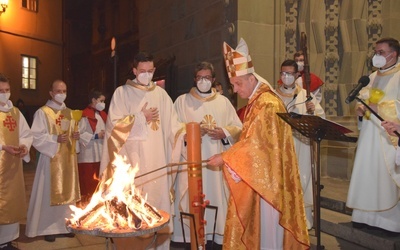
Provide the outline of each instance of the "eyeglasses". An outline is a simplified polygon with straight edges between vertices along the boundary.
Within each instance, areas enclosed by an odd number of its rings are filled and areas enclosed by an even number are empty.
[[[297,73],[295,72],[280,72],[280,75],[283,76],[293,75]]]
[[[205,79],[210,81],[214,78],[210,75],[206,75],[208,76],[196,76],[196,81],[199,81]]]

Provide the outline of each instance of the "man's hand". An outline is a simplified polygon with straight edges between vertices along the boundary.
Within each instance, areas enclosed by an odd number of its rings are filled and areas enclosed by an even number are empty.
[[[102,129],[98,134],[98,138],[100,139],[104,139],[105,133],[104,129],[103,131]]]
[[[218,140],[226,138],[226,136],[222,128],[218,127],[215,128],[211,130],[208,130],[207,134],[209,135],[211,139],[216,140]]]
[[[382,121],[381,124],[382,128],[383,126],[384,128],[389,134],[389,135],[394,136],[396,136],[395,131],[400,132],[400,124],[394,122],[386,121]]]
[[[75,131],[77,132],[73,132],[71,136],[73,139],[78,140],[80,139],[80,135],[79,131]]]
[[[65,133],[61,134],[59,134],[57,138],[57,142],[60,143],[66,143],[67,141],[67,134]]]
[[[222,158],[222,155],[220,154],[215,154],[215,155],[209,158],[207,164],[214,167],[218,167],[223,166],[224,162]]]
[[[147,107],[148,103],[146,102],[142,108],[141,110],[143,113],[145,117],[147,122],[154,120],[158,120],[159,118],[159,112],[157,108],[151,108],[147,109]]]
[[[305,103],[306,105],[307,112],[312,113],[314,113],[315,109],[315,104],[313,102],[309,101]]]
[[[208,134],[209,129],[208,129],[204,127],[202,127],[200,126],[201,137],[207,134]]]
[[[20,151],[20,155],[18,155],[22,158],[28,154],[29,153],[28,149],[25,145],[21,144],[19,147]]]
[[[15,156],[20,155],[21,151],[21,150],[18,146],[8,145],[4,145],[2,146],[2,150],[3,150],[10,154]]]

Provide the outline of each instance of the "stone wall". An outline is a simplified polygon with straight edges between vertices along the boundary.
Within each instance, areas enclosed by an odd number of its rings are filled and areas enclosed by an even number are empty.
[[[193,85],[193,71],[196,64],[202,61],[209,61],[215,65],[217,76],[217,81],[221,82],[226,93],[228,85],[222,54],[222,45],[224,41],[232,44],[235,40],[233,35],[235,31],[231,23],[235,18],[236,8],[235,1],[207,0],[202,1],[186,0],[149,0],[147,1],[138,1],[139,17],[139,49],[150,51],[159,59],[163,59],[174,58],[173,77],[174,81],[170,85],[170,95],[174,99],[181,94],[186,93]]]

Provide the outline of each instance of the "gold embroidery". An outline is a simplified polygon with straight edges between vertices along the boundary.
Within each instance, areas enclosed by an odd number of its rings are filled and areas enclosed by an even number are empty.
[[[150,126],[151,129],[155,131],[157,131],[160,126],[159,127],[160,123],[160,120],[158,119],[156,120],[152,120],[147,122]]]
[[[203,119],[200,124],[200,125],[202,128],[213,129],[216,127],[216,122],[212,116],[213,115],[205,115]]]

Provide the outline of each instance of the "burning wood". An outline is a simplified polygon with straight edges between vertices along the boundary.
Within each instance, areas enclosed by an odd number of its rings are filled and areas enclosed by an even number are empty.
[[[110,201],[107,201],[106,204],[108,204],[108,209],[113,216],[115,218],[119,218],[123,219],[122,222],[128,222],[128,226],[129,225],[135,229],[137,229],[141,228],[142,224],[142,220],[136,215],[135,211],[130,209],[125,203],[121,202],[120,203],[116,197]],[[117,222],[118,223],[114,226],[119,227],[118,222],[119,220],[115,219],[113,220]]]
[[[126,231],[129,230],[140,230],[145,228],[149,228],[163,220],[163,216],[143,198],[135,187],[133,181],[138,170],[138,167],[132,168],[124,162],[126,161],[118,155],[113,163],[115,170],[113,177],[105,181],[101,180],[99,186],[99,190],[93,195],[89,204],[83,209],[74,206],[70,206],[73,211],[72,218],[67,220],[67,226],[87,230],[100,230],[104,232],[112,232],[120,230]]]

